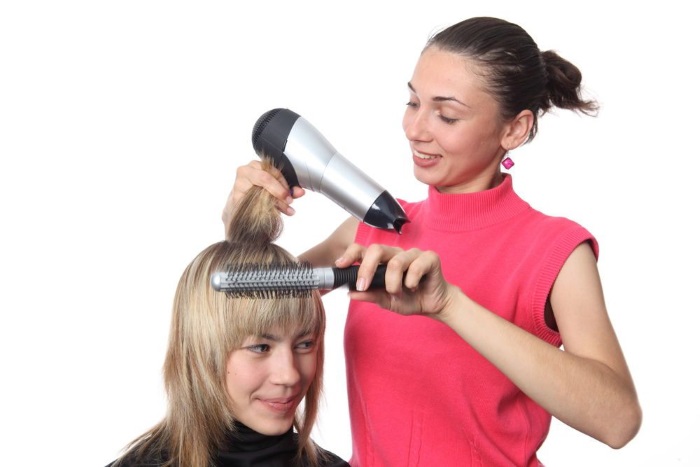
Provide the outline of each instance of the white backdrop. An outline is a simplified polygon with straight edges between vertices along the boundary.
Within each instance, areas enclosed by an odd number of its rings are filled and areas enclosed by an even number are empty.
[[[424,41],[434,30],[470,16],[491,15],[514,21],[530,32],[543,50],[552,48],[581,68],[587,88],[604,106],[598,119],[563,113],[544,116],[535,142],[513,153],[515,189],[535,207],[550,214],[569,216],[590,229],[601,242],[600,266],[611,316],[631,366],[645,413],[643,429],[628,446],[616,452],[556,421],[540,456],[548,466],[685,466],[700,465],[696,327],[698,307],[698,190],[695,178],[698,95],[696,91],[697,24],[685,2],[668,1],[647,7],[592,1],[578,7],[532,2],[402,1],[390,7],[378,1],[335,2],[29,1],[0,3],[0,204],[3,227],[0,234],[0,353],[2,360],[0,404],[0,465],[102,466],[113,459],[123,445],[161,419],[164,409],[161,372],[175,284],[184,267],[202,248],[224,237],[220,214],[238,167],[255,157],[250,140],[253,123],[266,110],[286,106],[308,119],[345,155],[399,198],[418,200],[427,190],[415,182],[400,122],[407,96],[406,85]],[[326,397],[315,439],[347,459],[350,449],[341,336],[347,304],[344,292],[336,291],[324,298],[328,312]],[[321,195],[311,193],[294,203],[299,214],[287,219],[280,243],[296,254],[324,238],[347,214]]]

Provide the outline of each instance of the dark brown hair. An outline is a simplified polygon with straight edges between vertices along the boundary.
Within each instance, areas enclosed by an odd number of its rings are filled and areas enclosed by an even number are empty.
[[[581,95],[582,76],[579,69],[553,51],[541,52],[533,39],[522,27],[501,19],[489,17],[474,17],[455,24],[437,33],[429,39],[424,50],[433,47],[460,55],[477,65],[477,69],[486,84],[486,90],[499,102],[502,117],[506,120],[515,116],[523,110],[531,110],[534,115],[534,124],[527,141],[531,141],[536,134],[538,117],[555,107],[581,112],[588,115],[595,115],[599,105],[593,100],[584,100]]]

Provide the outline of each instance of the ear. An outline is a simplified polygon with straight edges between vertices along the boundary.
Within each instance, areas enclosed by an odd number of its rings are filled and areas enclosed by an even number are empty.
[[[534,123],[534,116],[531,110],[523,110],[513,118],[510,122],[506,124],[505,131],[501,140],[501,145],[506,151],[515,149],[523,144],[528,138]]]

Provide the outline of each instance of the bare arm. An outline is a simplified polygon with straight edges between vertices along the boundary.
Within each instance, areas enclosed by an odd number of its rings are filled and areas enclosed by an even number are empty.
[[[303,253],[298,257],[302,260],[308,261],[315,266],[335,266],[337,259],[341,257],[348,247],[354,240],[355,235],[359,222],[356,218],[350,217],[340,225],[327,239]]]
[[[553,415],[567,424],[615,448],[622,447],[634,437],[639,429],[642,416],[634,385],[606,310],[595,258],[587,243],[576,248],[564,265],[552,289],[551,302],[564,345],[564,352],[475,303],[457,287],[445,282],[441,272],[439,258],[434,253],[415,250],[401,251],[395,248],[373,246],[360,253],[361,247],[353,245],[345,255],[347,259],[364,255],[360,276],[369,279],[377,263],[387,262],[386,291],[351,292],[350,298],[372,301],[390,310],[404,314],[424,313],[445,323],[499,369],[525,393]]]

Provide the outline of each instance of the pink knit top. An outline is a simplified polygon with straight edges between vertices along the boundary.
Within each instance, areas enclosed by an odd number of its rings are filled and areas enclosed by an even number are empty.
[[[536,453],[548,433],[551,416],[522,392],[507,378],[446,325],[422,316],[401,316],[366,303],[351,302],[345,329],[345,348],[348,392],[353,442],[352,465],[389,467],[424,466],[540,466]],[[441,194],[431,186],[427,200],[416,203],[402,203],[411,222],[404,226],[401,235],[360,224],[355,240],[361,244],[380,243],[435,251],[440,256],[445,277],[481,305],[555,346],[561,346],[560,336],[546,326],[544,319],[545,303],[558,272],[574,247],[589,240],[597,256],[598,246],[591,234],[581,226],[565,218],[547,216],[533,209],[513,191],[511,175],[506,174],[504,181],[496,188],[477,193],[453,195]]]

